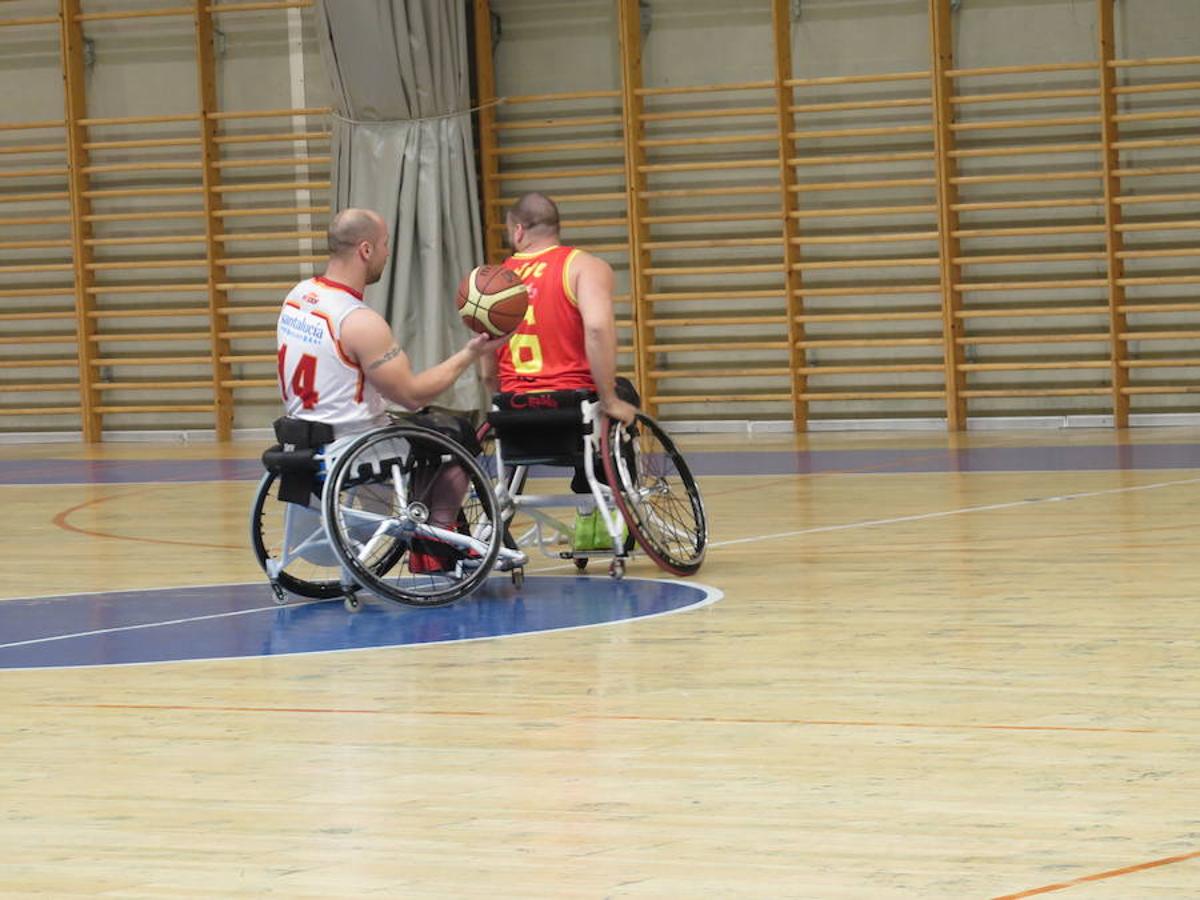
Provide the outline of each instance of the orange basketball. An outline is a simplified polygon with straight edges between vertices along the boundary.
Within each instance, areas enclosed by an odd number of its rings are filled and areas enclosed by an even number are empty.
[[[527,287],[513,271],[498,265],[484,265],[476,268],[460,281],[456,299],[456,303],[465,324],[474,331],[500,337],[511,333],[522,323],[528,304]]]

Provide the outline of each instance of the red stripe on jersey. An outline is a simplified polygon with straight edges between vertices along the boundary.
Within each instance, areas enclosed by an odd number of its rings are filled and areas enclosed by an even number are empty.
[[[349,286],[322,276],[316,276],[313,280],[321,285],[346,292],[358,300],[363,301],[363,293]]]
[[[361,366],[346,353],[338,337],[332,321],[326,313],[316,310],[309,310],[312,314],[322,319],[327,325],[329,333],[339,357],[344,363],[358,372],[355,401],[362,402],[364,393],[365,375]]]

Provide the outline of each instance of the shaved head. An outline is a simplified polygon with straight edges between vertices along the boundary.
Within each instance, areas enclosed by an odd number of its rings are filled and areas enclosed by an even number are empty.
[[[354,254],[359,245],[364,242],[375,244],[387,235],[387,227],[382,217],[370,210],[358,208],[347,208],[336,214],[330,222],[327,234],[327,243],[330,256],[343,257]]]
[[[556,203],[542,193],[532,192],[521,196],[509,210],[507,216],[510,225],[521,225],[528,231],[537,235],[557,235],[559,228],[559,212]]]

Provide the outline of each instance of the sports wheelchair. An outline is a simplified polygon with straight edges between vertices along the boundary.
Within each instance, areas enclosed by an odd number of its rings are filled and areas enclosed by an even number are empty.
[[[611,557],[609,573],[619,579],[635,543],[662,569],[677,575],[693,574],[701,565],[707,544],[707,523],[699,491],[685,461],[656,421],[641,413],[631,427],[601,417],[594,394],[570,391],[539,394],[498,394],[478,437],[483,452],[480,457],[440,431],[410,421],[335,440],[328,424],[285,418],[274,423],[278,444],[262,454],[265,468],[251,511],[251,544],[279,602],[289,593],[314,599],[343,598],[348,611],[360,609],[360,589],[406,606],[444,605],[474,592],[493,571],[509,572],[516,588],[524,584],[525,548],[536,546],[552,558],[569,559],[582,571],[592,556]],[[574,530],[544,511],[553,506],[598,513],[610,540],[605,549],[561,549]],[[546,466],[575,468],[574,494],[533,496],[524,491],[530,476]]]
[[[519,569],[528,560],[523,553],[502,546],[503,527],[491,482],[470,451],[441,432],[407,422],[335,440],[328,424],[285,418],[274,423],[278,444],[262,454],[265,469],[251,512],[251,545],[280,603],[290,593],[314,599],[344,598],[348,610],[359,609],[358,591],[364,588],[380,597],[407,605],[434,606],[451,602],[474,591],[494,569]]]
[[[701,495],[688,465],[656,420],[641,412],[630,426],[602,416],[595,393],[572,390],[533,393],[502,393],[495,396],[486,423],[479,436],[496,482],[496,491],[505,525],[505,545],[513,551],[536,547],[551,558],[570,559],[581,572],[593,556],[610,558],[609,575],[622,578],[631,552],[637,544],[658,567],[674,575],[693,575],[701,566],[707,546],[707,522]],[[597,515],[609,539],[585,550],[571,545],[576,529],[545,511],[554,507],[573,509],[578,514]],[[574,468],[573,494],[526,494],[528,478],[542,467]]]

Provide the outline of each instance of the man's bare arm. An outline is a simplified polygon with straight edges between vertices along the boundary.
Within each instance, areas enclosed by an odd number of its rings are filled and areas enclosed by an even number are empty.
[[[628,424],[634,420],[636,408],[616,396],[617,339],[613,303],[614,274],[607,262],[582,251],[573,261],[574,289],[584,327],[585,349],[591,372],[601,404],[606,414]]]
[[[498,359],[495,353],[490,353],[480,358],[480,371],[482,380],[485,388],[490,396],[500,391],[498,368]],[[506,336],[505,340],[509,340]]]
[[[426,406],[450,387],[482,356],[494,353],[501,342],[490,340],[484,335],[475,336],[468,344],[445,360],[419,373],[414,373],[408,356],[395,342],[390,328],[382,317],[373,310],[364,307],[351,313],[343,321],[341,331],[342,345],[348,355],[362,366],[365,377],[386,399],[411,410]]]
[[[368,370],[373,370],[378,368],[384,364],[400,356],[403,351],[394,343],[389,350],[379,358],[368,364]]]

